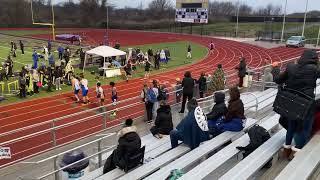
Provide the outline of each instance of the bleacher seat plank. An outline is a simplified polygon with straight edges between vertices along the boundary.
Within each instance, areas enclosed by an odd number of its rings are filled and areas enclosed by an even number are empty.
[[[295,158],[286,166],[276,178],[276,180],[288,179],[293,180],[309,179],[312,175],[316,168],[319,166],[320,162],[320,154],[319,156],[320,148],[320,134],[316,134],[310,141],[301,151],[297,153]]]
[[[248,156],[241,161],[235,166],[220,178],[220,180],[245,180],[249,178],[256,172],[261,168],[263,167],[263,165],[269,161],[275,153],[279,151],[285,141],[286,130],[282,129],[277,133],[273,136],[266,142]]]
[[[218,168],[222,165],[227,161],[239,153],[239,150],[235,148],[238,146],[245,146],[250,142],[249,137],[247,133],[240,138],[235,141],[212,156],[195,167],[184,175],[183,177],[179,178],[179,179],[183,180],[187,180],[202,179],[206,177],[212,172]],[[267,117],[261,120],[263,123],[260,125],[263,127],[267,130],[269,131],[278,125],[280,115],[276,114],[271,117]]]
[[[181,169],[193,163],[212,152],[223,145],[224,144],[229,141],[234,137],[238,135],[243,132],[225,132],[220,135],[210,140],[205,142],[202,144],[197,148],[191,151],[178,159],[163,167],[158,171],[151,175],[146,178],[146,180],[155,180],[159,179],[163,180],[164,179],[170,174],[171,170],[176,169]],[[257,120],[251,119],[247,119],[246,128],[244,129],[247,129],[257,122]],[[133,172],[132,175],[125,176],[121,179],[125,179],[134,176],[136,180],[137,179],[142,178],[142,176],[136,176]]]

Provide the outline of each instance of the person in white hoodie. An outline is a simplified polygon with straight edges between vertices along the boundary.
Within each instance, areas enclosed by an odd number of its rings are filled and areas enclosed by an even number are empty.
[[[162,49],[160,53],[160,62],[165,62],[166,63],[167,62],[166,59],[165,51]]]

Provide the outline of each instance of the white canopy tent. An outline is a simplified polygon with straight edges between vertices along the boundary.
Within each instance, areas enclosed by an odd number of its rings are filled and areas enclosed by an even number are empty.
[[[84,71],[86,62],[87,62],[87,55],[91,55],[102,56],[104,60],[104,63],[103,68],[105,68],[106,58],[108,57],[119,56],[126,55],[126,52],[120,50],[107,46],[101,46],[97,47],[88,51],[86,51],[85,60],[83,67],[83,71]]]

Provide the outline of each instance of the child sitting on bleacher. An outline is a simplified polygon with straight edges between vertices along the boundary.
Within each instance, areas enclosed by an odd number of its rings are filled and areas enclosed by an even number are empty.
[[[214,137],[226,131],[231,131],[236,132],[241,131],[244,127],[244,121],[246,118],[244,115],[244,106],[242,101],[240,98],[240,92],[238,88],[234,87],[229,90],[230,98],[229,102],[228,103],[228,107],[226,115],[221,117],[213,123],[210,123],[210,132]]]
[[[118,137],[119,137],[117,149],[115,149],[111,155],[108,158],[105,163],[103,170],[103,174],[107,173],[118,167],[124,170],[126,166],[126,162],[125,157],[135,152],[139,152],[139,151],[141,147],[141,140],[138,134],[137,133],[137,129],[134,125],[132,127],[133,121],[132,119],[127,119],[123,128],[123,129],[118,132]]]
[[[177,125],[176,129],[171,131],[170,134],[171,144],[172,148],[174,148],[178,146],[178,142],[179,140],[190,147],[192,149],[193,149],[197,148],[200,144],[200,143],[209,139],[209,133],[208,124],[206,118],[206,117],[201,109],[198,105],[196,98],[192,98],[187,104],[187,108],[189,112],[185,118]]]

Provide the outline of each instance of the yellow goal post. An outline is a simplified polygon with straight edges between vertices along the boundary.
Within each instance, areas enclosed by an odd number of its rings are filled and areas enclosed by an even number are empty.
[[[55,39],[55,22],[54,7],[54,0],[51,0],[51,8],[52,18],[52,22],[46,22],[48,23],[40,22],[35,22],[34,17],[33,2],[33,0],[30,0],[30,5],[32,20],[32,24],[35,25],[51,26],[52,30],[52,37],[54,41]]]

